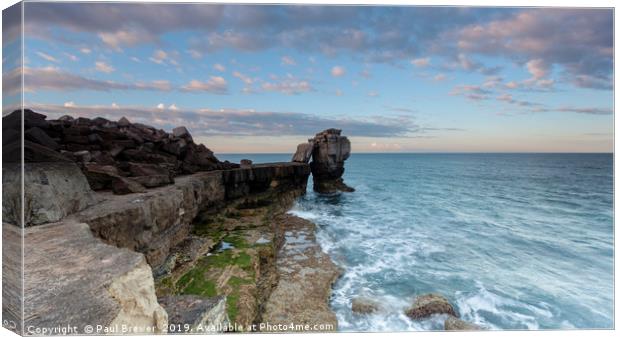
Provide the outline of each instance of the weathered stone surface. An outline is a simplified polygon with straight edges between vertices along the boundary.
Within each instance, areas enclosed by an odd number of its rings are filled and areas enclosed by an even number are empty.
[[[347,137],[341,135],[341,130],[333,129],[327,129],[317,134],[314,138],[314,145],[311,166],[314,184],[314,190],[320,193],[332,193],[338,191],[351,192],[355,190],[346,185],[341,178],[344,172],[344,161],[350,156],[350,142]]]
[[[150,188],[167,185],[175,181],[167,174],[163,175],[151,174],[153,175],[148,175],[132,177],[127,178],[128,180],[136,182],[145,187]]]
[[[417,297],[411,307],[405,311],[405,314],[412,319],[422,319],[430,316],[434,314],[446,314],[458,317],[458,315],[448,300],[442,295],[430,293],[432,294],[425,294]]]
[[[129,120],[125,117],[121,117],[117,123],[118,123],[118,126],[125,127],[130,125],[131,124]]]
[[[291,161],[296,162],[304,163],[308,163],[310,161],[314,147],[314,141],[310,141],[306,143],[299,144],[295,153],[293,156]]]
[[[181,126],[174,128],[172,131],[173,136],[179,138],[184,138],[190,141],[193,141],[192,137],[186,127],[182,126]]]
[[[237,169],[222,171],[203,172],[188,176],[177,177],[174,184],[148,190],[144,194],[116,196],[111,194],[100,194],[102,199],[98,204],[72,216],[90,225],[94,233],[106,242],[144,253],[152,266],[156,267],[162,264],[170,253],[171,249],[187,238],[193,221],[201,211],[220,208],[229,200],[259,192],[259,186],[272,186],[278,191],[296,190],[305,191],[310,170],[308,165],[297,163],[257,164],[251,169]],[[246,174],[238,174],[238,172],[253,171]]]
[[[141,193],[146,191],[146,188],[138,182],[125,178],[121,177],[117,177],[112,180],[112,191],[116,194],[122,195],[126,194],[135,193]]]
[[[351,308],[354,313],[363,314],[370,314],[375,312],[379,310],[379,304],[371,299],[363,297],[357,297],[352,300]]]
[[[314,233],[315,225],[309,221],[290,215],[286,214],[276,218],[278,234],[282,237],[283,243],[277,254],[277,268],[279,280],[266,303],[262,317],[264,322],[272,324],[322,324],[331,325],[331,329],[326,327],[327,331],[337,330],[337,320],[335,315],[329,308],[328,301],[331,291],[331,287],[341,272],[323,251],[317,242]]]
[[[101,325],[105,327],[126,323],[131,325],[163,327],[167,326],[167,314],[156,300],[153,279],[150,269],[141,254],[107,245],[93,237],[88,225],[69,221],[27,228],[24,237],[26,247],[25,260],[24,296],[25,326],[50,327],[61,325],[78,326],[78,333],[83,334],[85,325]]]
[[[119,177],[119,173],[117,168],[113,166],[109,165],[101,165],[97,164],[87,163],[84,167],[83,171],[90,186],[94,191],[106,189],[111,189],[113,181]]]
[[[95,203],[96,199],[91,190],[86,179],[75,163],[25,163],[24,168],[24,209],[25,225],[29,226],[58,221],[68,215],[82,210]],[[21,195],[21,164],[3,163],[3,221],[15,224],[20,217],[19,202]]]
[[[445,330],[454,330],[469,331],[473,331],[482,330],[482,328],[478,325],[467,322],[453,316],[450,316],[445,320],[444,325]]]
[[[178,295],[176,296],[167,296],[159,299],[160,303],[164,307],[168,314],[169,323],[173,325],[178,325],[181,327],[180,331],[169,331],[169,333],[199,333],[204,334],[208,333],[223,332],[224,328],[228,326],[228,317],[226,311],[226,296],[218,296],[207,298],[194,295]],[[185,324],[189,325],[189,329],[185,329]]]

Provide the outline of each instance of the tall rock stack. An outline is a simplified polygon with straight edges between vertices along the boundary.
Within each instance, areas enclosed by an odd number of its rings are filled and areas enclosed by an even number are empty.
[[[346,185],[342,178],[344,171],[344,161],[349,157],[351,149],[350,142],[346,136],[341,136],[341,129],[328,129],[316,134],[314,138],[308,140],[308,143],[299,144],[296,152],[293,156],[292,161],[307,163],[313,158],[310,164],[313,177],[315,191],[321,193],[331,193],[339,191],[348,192],[353,192],[354,189]]]

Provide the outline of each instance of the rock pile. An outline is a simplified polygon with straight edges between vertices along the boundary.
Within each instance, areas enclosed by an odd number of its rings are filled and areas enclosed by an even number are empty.
[[[296,152],[293,156],[292,161],[297,162],[308,163],[312,157],[311,167],[314,184],[314,190],[320,193],[332,193],[337,191],[352,192],[355,190],[346,185],[342,178],[344,171],[344,161],[349,157],[351,150],[350,142],[346,136],[341,136],[341,130],[331,128],[318,133],[306,143],[299,144]]]
[[[459,319],[459,315],[447,298],[439,294],[429,293],[417,297],[411,307],[405,310],[405,315],[412,319],[417,320],[424,319],[434,315],[439,315],[443,314],[448,316],[444,323],[444,330],[482,330],[482,327]]]
[[[208,148],[201,144],[196,144],[186,127],[178,127],[169,132],[139,123],[132,123],[124,117],[117,121],[112,121],[99,117],[92,119],[81,117],[64,116],[56,120],[46,120],[46,116],[27,109],[24,112],[24,162],[75,162],[84,172],[92,189],[97,190],[111,189],[115,194],[124,194],[143,191],[147,188],[173,183],[175,176],[203,171],[239,168],[238,164],[220,162]],[[20,162],[20,141],[19,133],[21,120],[20,111],[15,111],[3,118],[3,158],[5,162]]]

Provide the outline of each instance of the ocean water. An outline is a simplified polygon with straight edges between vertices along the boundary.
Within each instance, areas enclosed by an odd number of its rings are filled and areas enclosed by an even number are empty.
[[[402,314],[417,295],[429,292],[442,293],[453,303],[463,319],[490,329],[538,329],[613,328],[613,156],[609,154],[353,154],[346,163],[345,182],[355,188],[357,192],[321,196],[312,192],[310,182],[307,195],[299,199],[291,212],[318,224],[318,239],[323,248],[345,272],[334,286],[331,302],[342,331],[398,331],[442,329],[443,320],[441,316],[418,322],[412,321]],[[381,311],[371,315],[358,315],[351,312],[351,300],[357,296],[369,297],[381,303]],[[245,157],[258,162],[289,161],[291,155],[232,155],[218,157],[236,161]]]

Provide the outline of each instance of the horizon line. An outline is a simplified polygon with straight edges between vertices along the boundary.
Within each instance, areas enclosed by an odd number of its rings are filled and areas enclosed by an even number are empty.
[[[517,151],[489,151],[487,152],[481,151],[431,151],[427,152],[415,151],[410,152],[351,152],[351,155],[356,154],[612,154],[612,155],[616,152],[546,152]],[[294,152],[225,152],[219,153],[214,151],[214,154],[219,155],[248,155],[253,154],[272,155],[276,155],[289,154],[293,156]]]

